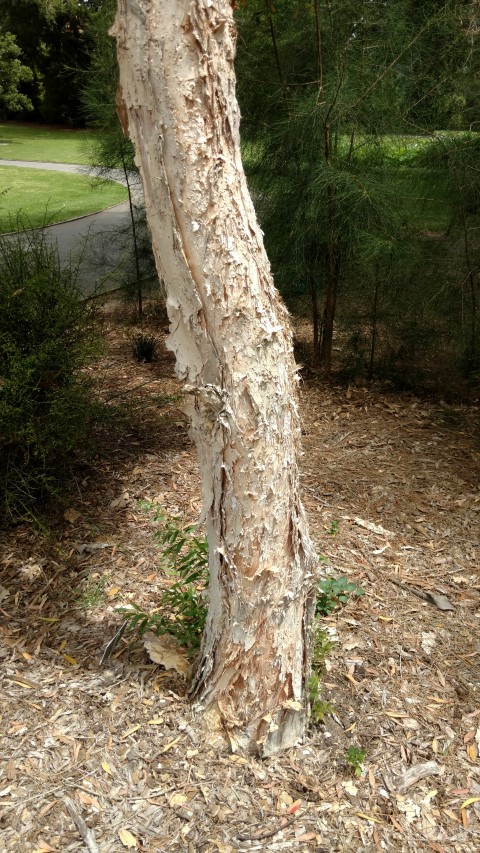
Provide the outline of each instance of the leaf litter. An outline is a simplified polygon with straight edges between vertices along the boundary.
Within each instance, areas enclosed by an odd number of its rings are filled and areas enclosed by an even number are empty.
[[[361,388],[343,389],[307,378],[301,389],[304,430],[304,497],[324,576],[346,576],[366,592],[327,616],[323,625],[336,640],[326,656],[321,697],[327,709],[322,723],[312,726],[303,743],[279,757],[260,760],[234,753],[201,729],[187,702],[185,674],[149,658],[141,639],[121,630],[123,621],[116,608],[134,602],[148,611],[158,606],[159,590],[170,582],[159,570],[160,560],[155,541],[155,508],[194,523],[200,514],[200,491],[195,457],[169,355],[164,350],[152,365],[138,365],[130,355],[131,325],[118,313],[105,315],[109,350],[97,372],[98,391],[107,399],[124,395],[128,408],[122,428],[109,430],[105,450],[94,466],[86,465],[63,518],[52,520],[48,534],[26,523],[3,533],[0,555],[0,656],[2,748],[0,754],[0,850],[4,853],[143,850],[149,853],[234,853],[238,851],[425,851],[475,853],[480,833],[480,603],[478,407],[457,406],[450,424],[440,404]],[[352,745],[366,753],[359,777],[354,776],[345,756]],[[118,638],[101,666],[101,656],[114,637]],[[157,336],[165,320],[149,320]],[[159,657],[174,652],[169,648],[153,652]],[[437,609],[444,598],[454,609]]]

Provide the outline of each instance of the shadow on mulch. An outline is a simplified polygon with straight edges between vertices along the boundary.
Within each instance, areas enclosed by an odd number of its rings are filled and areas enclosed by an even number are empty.
[[[73,461],[69,487],[62,493],[62,504],[34,506],[35,521],[22,522],[0,531],[0,609],[7,618],[5,631],[27,656],[46,649],[48,654],[63,654],[68,667],[69,659],[82,661],[82,667],[98,669],[102,650],[123,619],[115,610],[115,597],[108,585],[115,574],[130,573],[129,563],[135,564],[138,555],[150,550],[152,569],[155,561],[155,546],[150,521],[143,517],[137,530],[137,505],[149,488],[158,490],[158,483],[168,485],[174,460],[191,447],[186,419],[180,408],[182,400],[173,377],[172,356],[166,351],[160,332],[155,328],[159,341],[158,356],[151,365],[134,363],[129,338],[116,316],[107,357],[97,370],[97,392],[106,405],[92,433],[88,457]],[[131,542],[122,542],[121,529],[131,527]],[[129,645],[124,640],[117,650],[116,655]],[[112,606],[104,610],[110,594]]]

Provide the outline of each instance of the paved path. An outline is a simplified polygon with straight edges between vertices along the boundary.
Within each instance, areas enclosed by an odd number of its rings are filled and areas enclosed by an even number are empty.
[[[96,290],[110,290],[121,283],[122,263],[124,258],[130,254],[132,245],[130,210],[128,202],[124,202],[109,209],[50,226],[46,230],[52,240],[56,242],[62,262],[67,263],[71,260],[75,264],[79,264],[78,284],[85,293],[90,293]],[[94,177],[91,167],[73,164],[35,162],[0,159],[0,166],[12,166],[80,174]],[[123,170],[109,169],[101,175],[126,186]],[[141,205],[142,193],[138,175],[132,175],[132,184],[135,203]]]

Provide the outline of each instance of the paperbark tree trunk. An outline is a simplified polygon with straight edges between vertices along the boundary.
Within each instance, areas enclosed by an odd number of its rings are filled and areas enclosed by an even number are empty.
[[[117,39],[121,94],[144,186],[147,214],[159,271],[166,285],[170,326],[169,347],[175,352],[177,376],[184,379],[193,434],[198,450],[210,560],[209,611],[199,660],[191,687],[194,706],[205,714],[209,725],[227,732],[232,744],[266,755],[293,744],[304,730],[308,702],[309,638],[313,615],[316,560],[300,500],[296,456],[299,444],[299,424],[296,395],[297,378],[287,312],[275,289],[241,162],[234,69],[235,33],[231,3],[226,0],[120,0],[112,33]]]

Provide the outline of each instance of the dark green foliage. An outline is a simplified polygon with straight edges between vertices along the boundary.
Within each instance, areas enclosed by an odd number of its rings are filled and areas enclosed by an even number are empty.
[[[347,603],[349,596],[358,597],[365,595],[363,589],[358,585],[349,581],[344,575],[336,578],[330,577],[319,582],[319,588],[320,592],[317,598],[316,609],[317,616],[327,616],[338,607]]]
[[[242,62],[245,67],[245,81],[240,84],[240,98],[247,116],[246,137],[252,141],[252,156],[246,161],[276,280],[286,298],[299,295],[309,300],[312,319],[314,360],[330,371],[337,303],[351,265],[361,253],[366,242],[391,240],[396,227],[384,154],[377,133],[395,130],[401,122],[403,91],[397,84],[396,65],[408,52],[408,32],[397,7],[352,2],[335,6],[318,2],[303,5],[289,1],[278,13],[264,4],[248,5],[241,17],[245,34],[239,54],[239,76],[242,81]],[[260,102],[262,88],[253,84],[253,75],[260,74],[260,51],[263,67],[268,69],[268,87],[261,119]],[[250,47],[250,37],[259,51],[254,55]]]
[[[172,578],[172,582],[161,594],[158,611],[146,612],[134,603],[130,607],[134,609],[119,608],[129,620],[131,628],[135,628],[142,634],[147,630],[152,630],[158,634],[168,634],[174,637],[178,645],[185,648],[191,657],[198,652],[207,614],[207,606],[205,591],[209,581],[208,558],[208,546],[206,537],[197,537],[195,525],[182,526],[179,519],[170,519],[165,521],[161,513],[157,513],[155,520],[160,520],[163,524],[157,535],[162,554],[162,566]]]
[[[478,5],[468,0],[422,0],[421,4],[414,0],[405,3],[405,14],[408,18],[411,31],[416,37],[404,75],[408,106],[406,117],[413,131],[458,130],[479,129],[479,95],[477,82],[480,65],[480,56],[478,48]]]
[[[89,43],[86,27],[90,3],[73,0],[7,0],[2,0],[0,7],[0,29],[13,33],[22,52],[22,62],[29,67],[32,73],[32,79],[22,85],[21,90],[33,104],[34,112],[25,114],[26,119],[51,123],[62,123],[77,126],[83,123],[80,108],[79,72],[88,62]]]
[[[0,239],[0,509],[11,516],[30,511],[35,499],[44,499],[56,493],[65,479],[75,453],[87,440],[94,410],[89,383],[82,369],[99,348],[93,315],[76,288],[72,269],[61,267],[57,254],[42,232],[22,232],[14,237]]]
[[[238,9],[240,32],[237,71],[243,120],[244,160],[277,285],[293,312],[311,316],[312,326],[312,361],[328,372],[333,366],[345,381],[381,379],[400,388],[469,393],[460,380],[462,371],[473,382],[478,375],[478,242],[480,206],[476,133],[436,135],[432,147],[425,136],[439,129],[478,128],[478,29],[474,4],[465,0],[369,4],[356,0],[334,5],[317,0],[304,4],[290,0],[273,6],[260,0],[250,0]]]
[[[21,51],[16,42],[15,36],[8,32],[0,33],[0,115],[5,111],[16,113],[22,110],[32,111],[33,106],[29,98],[20,92],[21,84],[32,80],[33,76],[31,69],[21,63]]]
[[[115,41],[109,36],[108,31],[113,22],[116,8],[116,0],[105,0],[100,9],[89,14],[88,33],[91,43],[91,48],[88,67],[83,76],[83,83],[81,90],[83,113],[88,123],[100,131],[96,144],[93,148],[93,162],[102,166],[124,168],[128,171],[135,170],[133,145],[121,127],[117,113],[116,94],[118,82],[118,72]]]
[[[132,343],[132,349],[135,360],[141,362],[151,363],[155,357],[157,344],[156,339],[152,336],[141,333],[135,337]]]

